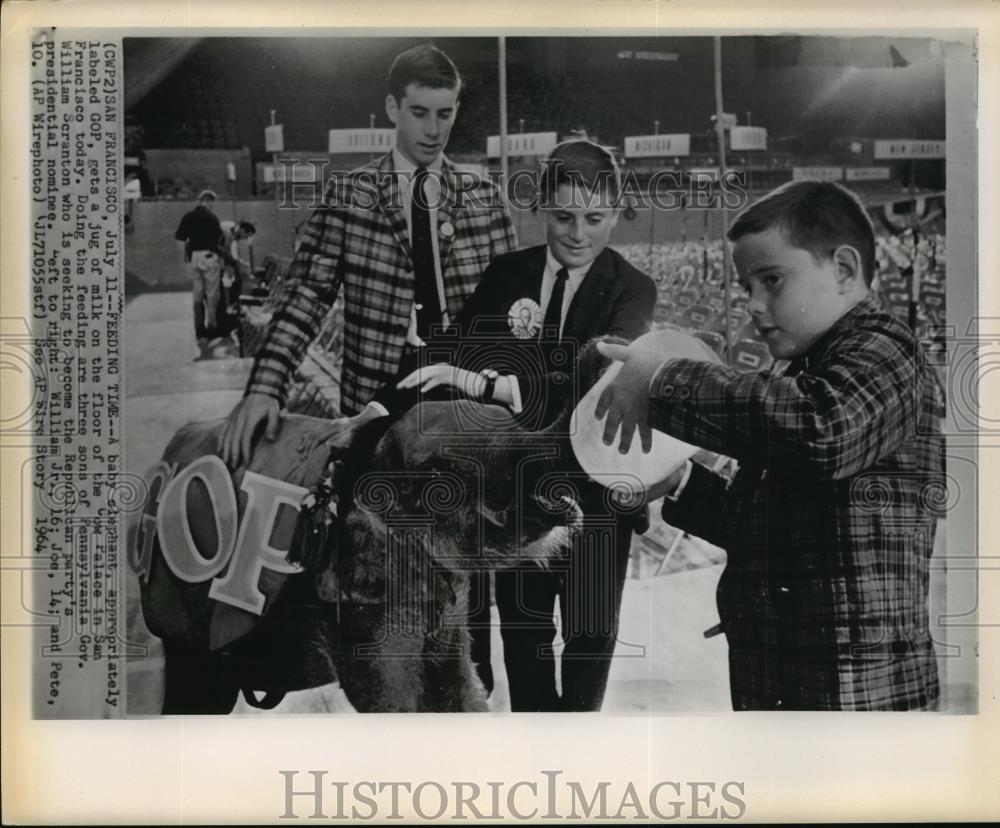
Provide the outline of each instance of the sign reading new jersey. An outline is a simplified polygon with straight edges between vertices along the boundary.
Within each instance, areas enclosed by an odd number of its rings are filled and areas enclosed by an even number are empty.
[[[852,181],[888,180],[890,177],[890,168],[885,166],[878,166],[876,167],[854,167],[845,168],[845,180]]]
[[[507,136],[506,148],[508,156],[545,156],[557,145],[557,132],[541,132],[539,133],[525,133],[511,134]],[[500,157],[500,135],[490,135],[487,140],[487,156],[491,158]]]
[[[265,150],[270,153],[279,152],[284,151],[283,136],[283,125],[279,124],[273,124],[265,127]]]
[[[910,140],[875,140],[874,145],[874,158],[880,159],[945,158],[945,141],[932,141]]]
[[[840,181],[843,177],[843,168],[839,167],[793,167],[792,172],[792,180],[825,181]]]
[[[362,128],[358,129],[329,129],[328,150],[329,154],[341,154],[364,153],[381,154],[392,150],[395,146],[396,128]]]
[[[627,158],[669,156],[686,156],[690,154],[690,134],[655,134],[654,135],[632,136],[624,138],[624,153]]]
[[[732,150],[767,150],[767,129],[762,127],[746,126],[734,126],[730,132],[730,145]]]

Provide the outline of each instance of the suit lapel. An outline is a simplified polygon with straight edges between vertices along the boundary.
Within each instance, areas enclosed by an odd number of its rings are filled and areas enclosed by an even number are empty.
[[[402,197],[390,153],[385,156],[380,162],[378,168],[379,207],[386,219],[392,234],[408,260],[412,262],[412,254],[409,241],[405,210],[401,200]]]
[[[611,254],[606,248],[592,265],[571,301],[563,331],[563,339],[571,337],[581,340],[589,339],[592,333],[594,319],[599,319],[606,304],[608,292],[614,281],[614,269]]]
[[[490,309],[490,315],[495,317],[497,332],[504,331],[510,334],[511,339],[521,343],[525,341],[514,335],[509,318],[513,306],[521,299],[529,300],[540,306],[541,287],[546,265],[546,245],[520,250],[502,272],[502,279],[497,279],[487,305]],[[533,340],[538,338],[536,333]]]
[[[547,261],[547,245],[542,245],[531,250],[528,265],[522,273],[520,282],[522,290],[521,296],[532,299],[535,303],[540,305],[542,284]]]

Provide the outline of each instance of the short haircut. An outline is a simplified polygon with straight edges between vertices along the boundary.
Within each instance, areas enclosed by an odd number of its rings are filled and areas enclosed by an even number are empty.
[[[621,173],[613,153],[608,149],[586,138],[574,138],[558,144],[543,162],[539,180],[539,206],[551,206],[559,187],[564,184],[576,184],[585,190],[595,194],[602,191],[607,198],[607,206],[617,206],[621,191]]]
[[[859,252],[865,281],[870,286],[876,270],[876,246],[874,229],[867,212],[855,194],[833,182],[793,181],[780,186],[745,209],[735,220],[727,232],[727,238],[734,242],[746,235],[778,228],[791,245],[809,251],[817,259],[829,259],[839,245],[850,245]]]
[[[250,222],[245,220],[241,220],[237,225],[238,229],[244,233],[249,236],[256,234],[256,230],[255,226]]]
[[[421,44],[403,52],[396,57],[389,71],[388,80],[389,91],[398,104],[402,99],[408,85],[415,84],[432,89],[461,89],[461,78],[455,65],[445,53],[431,44]]]

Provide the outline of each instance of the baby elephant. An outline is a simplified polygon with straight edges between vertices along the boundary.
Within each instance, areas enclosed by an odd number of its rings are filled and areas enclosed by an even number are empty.
[[[166,665],[164,713],[230,713],[241,689],[250,705],[272,708],[287,692],[337,682],[358,711],[485,711],[487,697],[469,658],[468,608],[469,572],[534,561],[542,567],[559,555],[583,520],[575,501],[565,494],[550,458],[568,454],[568,438],[562,427],[534,433],[520,429],[505,409],[459,400],[421,403],[393,422],[377,441],[365,467],[350,469],[350,496],[316,505],[310,490],[334,477],[327,442],[337,430],[331,421],[286,414],[276,441],[260,440],[249,467],[230,472],[215,451],[224,420],[189,424],[177,432],[149,477],[147,504],[130,531],[129,560],[139,580],[144,618],[151,632],[163,639]],[[319,541],[319,555],[293,548],[309,534]],[[296,530],[301,505],[308,494],[309,524]]]

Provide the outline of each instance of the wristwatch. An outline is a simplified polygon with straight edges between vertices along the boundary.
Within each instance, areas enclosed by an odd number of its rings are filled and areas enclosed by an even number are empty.
[[[496,384],[499,374],[496,370],[490,369],[484,369],[479,373],[486,381],[486,385],[482,395],[482,402],[490,404],[493,400]]]

